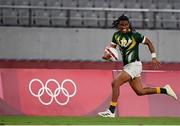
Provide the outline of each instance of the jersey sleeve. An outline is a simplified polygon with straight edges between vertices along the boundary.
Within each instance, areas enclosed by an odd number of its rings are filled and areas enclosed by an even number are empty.
[[[116,37],[116,33],[115,32],[112,38],[111,44],[113,45],[117,45],[115,35]]]
[[[144,43],[146,38],[146,37],[138,32],[136,32],[135,35],[136,41],[139,43]]]

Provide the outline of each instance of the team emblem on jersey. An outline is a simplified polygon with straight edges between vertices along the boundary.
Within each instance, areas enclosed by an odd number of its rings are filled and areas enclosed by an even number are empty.
[[[119,39],[119,43],[121,47],[128,47],[132,42],[132,41],[129,37],[127,42],[127,40],[124,36],[120,41]]]

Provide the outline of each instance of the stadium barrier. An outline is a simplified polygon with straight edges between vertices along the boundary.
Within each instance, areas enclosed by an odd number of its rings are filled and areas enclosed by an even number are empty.
[[[117,70],[122,69],[123,65],[124,64],[120,61],[118,62],[114,62],[92,61],[73,60],[35,60],[37,59],[31,60],[24,60],[22,59],[18,60],[12,59],[10,60],[0,59],[0,68],[20,68],[20,69],[24,68],[31,69],[94,69],[111,70]],[[166,63],[161,62],[161,66],[159,70],[172,71],[180,71],[180,63],[177,62],[171,63],[166,62]],[[149,62],[143,62],[143,69],[146,70],[153,70],[152,64]]]
[[[111,82],[116,75],[121,71],[117,70],[109,70],[87,69],[20,69],[16,68],[12,69],[0,69],[0,115],[29,115],[52,116],[96,116],[97,112],[105,110],[108,106],[111,98]],[[117,115],[122,116],[180,116],[180,110],[179,108],[180,104],[179,100],[176,101],[171,98],[164,95],[158,95],[144,96],[138,97],[132,90],[128,84],[124,84],[120,89],[121,93],[118,103]],[[177,94],[178,97],[180,97],[180,86],[177,84],[180,83],[180,71],[143,71],[142,75],[142,79],[143,83],[147,86],[164,86],[166,83],[170,84]]]

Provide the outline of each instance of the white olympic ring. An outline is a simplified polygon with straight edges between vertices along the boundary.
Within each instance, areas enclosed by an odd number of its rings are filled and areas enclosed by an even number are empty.
[[[38,98],[40,102],[44,105],[49,105],[53,102],[53,98],[55,100],[57,104],[62,105],[66,105],[69,101],[69,99],[75,95],[77,90],[75,82],[70,79],[64,79],[66,80],[62,81],[61,86],[58,81],[54,79],[50,79],[46,81],[45,86],[43,83],[40,79],[34,78],[36,79],[32,79],[29,84],[29,90],[32,95]],[[74,92],[71,94],[69,94],[68,90],[64,88],[64,86],[66,82],[71,82],[71,84],[72,84],[74,88]],[[38,91],[36,95],[32,90],[32,84],[35,82],[40,82],[38,83],[42,86],[41,87]],[[62,102],[61,102],[57,99],[57,95],[58,97],[59,95],[62,90],[63,95],[67,97],[66,101]],[[44,92],[48,94],[51,97],[49,101],[47,102],[43,101],[41,98],[41,97],[44,93]],[[54,82],[57,86],[57,87],[54,91],[53,93],[50,88],[49,89],[48,85],[50,82]]]

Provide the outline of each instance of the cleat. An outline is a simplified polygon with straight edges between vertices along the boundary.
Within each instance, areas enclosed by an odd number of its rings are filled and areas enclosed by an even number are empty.
[[[171,96],[172,97],[176,100],[177,100],[177,97],[175,93],[170,86],[171,85],[165,85],[164,87],[166,90],[167,91],[167,95]]]
[[[115,117],[115,113],[112,113],[108,108],[108,110],[104,112],[100,112],[97,114],[103,117],[107,117],[114,118]]]

